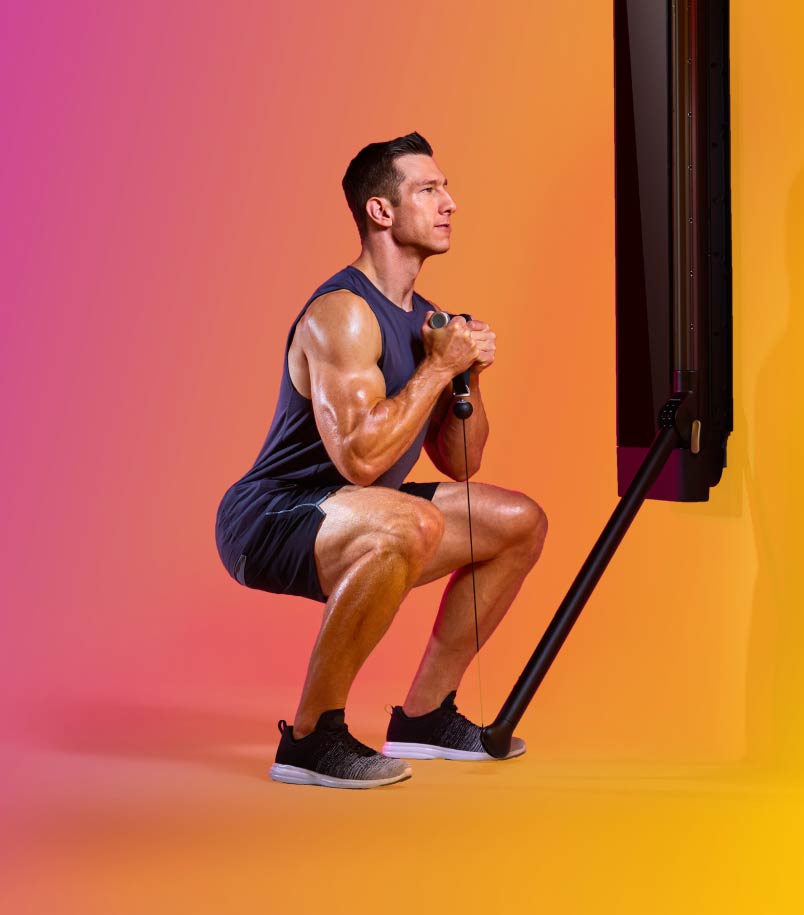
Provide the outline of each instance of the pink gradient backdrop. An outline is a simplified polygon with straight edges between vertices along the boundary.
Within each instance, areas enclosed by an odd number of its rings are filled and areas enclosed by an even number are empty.
[[[338,184],[349,158],[363,143],[417,129],[431,140],[459,205],[451,254],[426,264],[419,289],[448,308],[469,310],[494,322],[499,336],[500,361],[485,381],[494,431],[481,479],[528,491],[547,508],[552,528],[544,559],[482,661],[486,718],[497,709],[614,504],[613,147],[611,9],[591,0],[560,4],[512,3],[496,11],[479,2],[400,7],[353,1],[335,4],[186,3],[121,5],[18,3],[6,8],[0,51],[4,132],[0,186],[3,203],[3,353],[5,514],[3,641],[4,699],[11,721],[24,722],[31,708],[66,702],[220,705],[258,709],[268,722],[291,713],[320,611],[312,604],[244,590],[226,576],[213,546],[214,513],[221,494],[253,462],[271,417],[287,325],[315,286],[354,257],[357,238]],[[802,73],[784,22],[761,20],[744,4],[735,4],[735,286],[737,427],[724,480],[708,506],[647,505],[523,724],[541,756],[730,760],[746,753],[746,696],[763,722],[775,707],[795,709],[801,679],[788,681],[782,701],[765,695],[779,653],[801,645],[798,629],[775,641],[793,611],[754,593],[762,554],[751,503],[760,491],[749,474],[758,373],[772,341],[784,329],[785,281],[760,322],[754,311],[767,253],[781,277],[786,192],[804,157],[800,131],[785,119]],[[355,688],[354,713],[376,722],[382,704],[398,700],[425,640],[439,592],[431,586],[412,597]],[[761,181],[776,184],[774,232],[757,234],[750,202]],[[749,34],[760,29],[766,80],[787,90],[767,98],[747,72]],[[477,691],[470,677],[462,702],[476,713]],[[801,232],[798,203],[788,233]],[[790,373],[772,382],[786,391]]]

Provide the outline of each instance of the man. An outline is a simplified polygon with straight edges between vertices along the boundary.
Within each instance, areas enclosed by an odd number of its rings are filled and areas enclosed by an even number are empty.
[[[495,360],[495,336],[486,322],[457,317],[440,330],[428,326],[434,307],[414,291],[414,283],[426,258],[449,251],[451,226],[456,207],[426,139],[416,133],[365,147],[350,163],[342,183],[361,238],[361,256],[317,289],[290,329],[276,416],[254,467],[225,493],[218,514],[215,536],[224,565],[242,585],[269,591],[302,595],[327,603],[293,725],[280,721],[281,738],[271,777],[289,783],[361,788],[389,784],[411,776],[405,758],[489,759],[479,740],[480,729],[457,712],[454,699],[462,676],[477,651],[465,483],[478,469],[489,429],[480,390],[480,376]],[[450,574],[430,640],[403,706],[394,706],[383,755],[363,745],[348,732],[343,714],[349,690],[358,670],[385,633],[409,589]],[[544,511],[525,495],[474,482],[470,484],[477,599],[477,640],[482,646],[497,626],[542,550],[547,527]],[[469,369],[473,412],[463,428],[451,410],[453,377]],[[422,448],[452,483],[404,483]],[[524,752],[524,743],[515,737],[510,756]]]

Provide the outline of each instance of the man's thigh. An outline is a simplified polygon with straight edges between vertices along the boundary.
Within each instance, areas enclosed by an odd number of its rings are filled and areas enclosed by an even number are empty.
[[[539,538],[546,529],[546,519],[540,506],[525,494],[482,483],[469,483],[471,507],[472,541],[470,550],[469,523],[466,483],[444,482],[439,485],[432,500],[444,517],[445,531],[438,549],[424,570],[417,584],[426,584],[470,563],[473,552],[475,562],[480,563],[493,559],[504,551],[523,542]]]
[[[345,486],[326,499],[320,506],[325,516],[315,541],[315,562],[322,591],[326,595],[330,594],[339,580],[356,562],[382,542],[388,542],[398,538],[402,542],[412,542],[423,525],[441,524],[440,514],[428,499],[380,486],[372,487]]]

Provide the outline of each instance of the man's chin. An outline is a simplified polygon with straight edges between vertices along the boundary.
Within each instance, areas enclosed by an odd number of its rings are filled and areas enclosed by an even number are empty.
[[[421,245],[416,245],[415,250],[422,261],[431,256],[447,253],[450,249],[450,240],[447,239],[437,244]]]
[[[433,245],[427,249],[427,253],[426,256],[442,254],[446,253],[450,250],[451,244],[450,240],[447,239],[437,245]]]

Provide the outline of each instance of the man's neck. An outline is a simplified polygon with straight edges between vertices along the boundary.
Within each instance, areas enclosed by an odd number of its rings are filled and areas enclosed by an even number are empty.
[[[359,257],[351,265],[362,271],[375,286],[392,302],[405,311],[411,311],[413,307],[412,300],[414,285],[424,260],[417,254],[404,252],[398,249],[391,251],[377,250],[373,251],[364,246]]]

